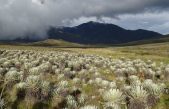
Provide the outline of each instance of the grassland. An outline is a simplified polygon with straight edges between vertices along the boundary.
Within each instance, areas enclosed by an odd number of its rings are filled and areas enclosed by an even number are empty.
[[[113,47],[95,48],[79,48],[79,45],[78,48],[59,48],[54,46],[50,47],[49,45],[45,47],[28,45],[28,46],[21,45],[17,46],[13,45],[0,45],[0,49],[11,49],[26,50],[30,50],[45,51],[49,50],[50,51],[61,51],[76,52],[86,54],[91,54],[105,56],[103,57],[119,58],[123,57],[132,59],[136,59],[151,60],[155,61],[158,63],[162,62],[166,64],[169,64],[169,43],[167,42],[164,43],[148,44],[133,46],[117,47]],[[169,109],[169,95],[163,95],[163,96],[160,101],[160,103],[154,108],[157,109]],[[169,88],[169,83],[166,83],[168,86]],[[84,89],[87,90],[93,90],[91,89]]]
[[[43,47],[39,45],[35,46],[38,43],[32,44],[34,45],[30,45],[28,44],[27,46],[23,45],[0,45],[0,49],[8,49],[25,50],[29,50],[46,51],[46,50],[53,51],[62,51],[75,52],[87,54],[101,55],[102,56],[115,58],[119,58],[123,57],[132,59],[136,59],[151,60],[158,62],[162,62],[168,64],[169,64],[169,42],[166,42],[164,43],[147,44],[141,45],[129,46],[119,47],[121,46],[115,47],[117,46],[111,47],[101,47],[103,48],[95,47],[91,48],[82,46],[77,44],[74,44],[74,46],[71,46],[68,48],[61,46],[43,46]],[[66,46],[70,44],[69,42]],[[61,43],[63,42],[58,42]],[[77,45],[79,46],[76,46]]]

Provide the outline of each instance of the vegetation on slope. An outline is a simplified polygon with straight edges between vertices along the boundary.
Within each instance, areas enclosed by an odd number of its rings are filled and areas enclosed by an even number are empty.
[[[83,47],[83,45],[75,43],[73,43],[61,40],[49,39],[47,40],[42,41],[31,43],[26,44],[24,45],[35,46],[42,46],[55,47]]]

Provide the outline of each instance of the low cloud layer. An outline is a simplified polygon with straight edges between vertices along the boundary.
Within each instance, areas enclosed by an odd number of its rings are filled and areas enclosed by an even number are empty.
[[[116,18],[106,17],[99,17],[101,18],[93,17],[80,17],[80,18],[69,21],[69,23],[66,23],[70,26],[73,26],[90,21],[92,21],[104,23],[110,23],[118,25],[126,29],[136,30],[137,29],[145,29],[155,31],[164,34],[169,34],[169,29],[168,31],[169,25],[169,14],[166,10],[165,12],[157,13],[150,13],[150,12],[135,14],[124,14],[116,16]]]
[[[42,38],[46,37],[46,30],[51,26],[59,26],[76,25],[90,20],[117,24],[128,29],[134,29],[141,28],[145,29],[154,30],[163,33],[169,33],[169,30],[166,28],[169,27],[169,14],[168,10],[169,2],[168,0],[0,0],[0,39],[14,39],[19,37],[35,35],[38,38]]]

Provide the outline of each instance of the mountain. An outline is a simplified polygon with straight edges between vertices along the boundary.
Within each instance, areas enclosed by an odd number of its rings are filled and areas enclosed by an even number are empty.
[[[65,27],[59,28],[51,27],[48,31],[47,33],[49,37],[47,38],[52,39],[61,39],[67,41],[79,43],[84,44],[118,44],[125,43],[142,40],[152,39],[157,38],[161,38],[162,35],[159,33],[151,31],[141,29],[135,30],[127,30],[123,28],[113,24],[109,24],[94,22],[89,22],[73,27]]]
[[[149,44],[164,43],[169,42],[169,35],[166,35],[160,38],[156,38],[144,40],[135,41],[126,43],[118,44],[113,44],[105,45],[107,44],[99,45],[101,44],[90,45],[86,45],[74,43],[61,40],[52,39],[48,39],[43,41],[34,42],[25,44],[26,43],[21,43],[20,45],[36,46],[44,46],[57,47],[62,48],[64,47],[68,48],[66,47],[74,48],[72,47],[79,48],[95,48],[100,47],[98,48],[102,47],[115,46],[125,46],[140,45]]]
[[[72,27],[52,27],[48,30],[47,31],[47,36],[49,37],[42,39],[37,39],[39,38],[33,35],[27,35],[24,37],[19,38],[12,40],[0,40],[0,43],[5,44],[3,43],[13,44],[20,43],[24,43],[41,42],[46,40],[51,39],[73,43],[85,44],[94,45],[110,45],[128,43],[143,40],[147,40],[158,39],[164,37],[166,37],[159,33],[151,31],[141,29],[135,30],[127,30],[123,28],[113,24],[100,23],[91,21],[91,22],[84,23],[80,25]],[[47,43],[43,43],[44,45]],[[40,43],[41,45],[43,44],[41,43]]]

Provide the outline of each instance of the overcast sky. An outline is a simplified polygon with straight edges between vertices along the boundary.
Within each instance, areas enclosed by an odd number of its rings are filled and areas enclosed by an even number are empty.
[[[116,24],[127,29],[144,29],[153,30],[159,32],[163,34],[169,34],[169,0],[0,0],[0,39],[12,39],[30,34],[35,34],[39,37],[45,37],[45,31],[51,26],[72,26],[80,24],[89,21],[95,21]]]

